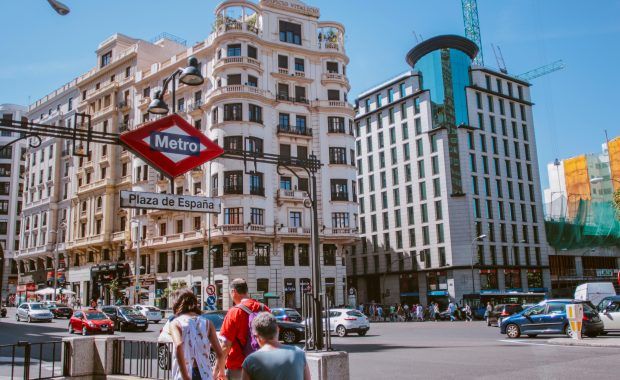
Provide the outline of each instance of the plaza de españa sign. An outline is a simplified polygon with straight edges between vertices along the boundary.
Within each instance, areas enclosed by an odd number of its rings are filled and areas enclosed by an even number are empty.
[[[121,208],[155,209],[160,210],[169,210],[189,212],[219,213],[221,210],[221,202],[220,198],[212,198],[200,196],[195,196],[171,194],[121,190],[120,195]]]
[[[155,121],[147,123],[135,130],[121,134],[120,139],[130,150],[146,161],[157,170],[171,178],[181,175],[194,168],[223,154],[224,150],[177,114],[173,114]]]

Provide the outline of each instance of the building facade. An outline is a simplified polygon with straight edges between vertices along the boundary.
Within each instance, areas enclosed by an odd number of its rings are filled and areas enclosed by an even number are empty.
[[[357,215],[353,125],[354,110],[347,100],[349,85],[346,75],[347,58],[344,47],[344,28],[340,23],[319,21],[319,9],[297,2],[261,1],[257,4],[249,1],[225,1],[217,7],[210,37],[188,48],[169,35],[152,43],[117,34],[98,45],[96,68],[78,77],[73,85],[75,109],[90,115],[93,130],[121,133],[158,117],[148,113],[147,107],[166,78],[176,70],[185,67],[189,56],[197,57],[205,82],[197,87],[176,83],[176,111],[221,147],[303,158],[314,155],[324,164],[317,176],[323,277],[322,288],[336,304],[344,304],[346,279],[344,257],[355,248]],[[64,284],[84,300],[102,296],[106,303],[123,294],[141,302],[167,306],[167,295],[176,287],[191,286],[202,299],[208,282],[217,286],[219,308],[229,308],[228,281],[236,277],[247,278],[252,295],[265,299],[272,306],[301,307],[301,293],[310,291],[310,209],[304,206],[309,188],[309,173],[266,164],[220,159],[197,168],[171,182],[121,146],[77,144],[69,158],[69,175],[57,168],[68,177],[67,214],[63,221],[67,239],[59,248],[66,270]],[[216,196],[222,199],[222,214],[207,215],[151,210],[120,209],[119,192],[125,190]],[[140,278],[140,293],[134,295],[136,271]],[[35,110],[33,116],[56,100],[49,100]],[[171,90],[163,97],[172,109]],[[40,250],[45,257],[54,256],[50,249]],[[23,236],[32,236],[32,222]]]
[[[407,54],[407,61],[413,69],[359,95],[357,99],[356,134],[361,243],[348,262],[349,284],[357,289],[359,302],[418,303],[458,301],[484,293],[527,292],[547,293],[549,286],[548,262],[529,84],[513,77],[471,64],[478,50],[474,43],[460,36],[439,36],[420,43]]]
[[[24,171],[24,164],[25,142],[22,140],[0,150],[0,245],[2,249],[2,259],[0,263],[0,300],[4,301],[17,294],[17,265],[15,257],[19,249],[19,233],[21,220],[20,215],[23,202],[22,198],[23,188],[21,179]],[[0,118],[18,120],[25,116],[26,107],[12,104],[0,104]],[[19,138],[20,134],[2,130],[0,134],[0,146],[4,146]]]

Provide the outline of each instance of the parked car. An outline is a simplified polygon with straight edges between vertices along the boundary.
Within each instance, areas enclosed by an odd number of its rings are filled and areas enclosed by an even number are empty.
[[[620,331],[620,296],[610,296],[604,298],[597,306],[597,310],[599,317],[603,322],[605,334],[611,331]]]
[[[44,304],[37,302],[28,302],[22,304],[17,308],[16,317],[17,321],[25,320],[30,323],[38,321],[51,322],[54,316],[50,310],[46,308]]]
[[[489,314],[487,321],[487,326],[493,326],[491,325],[499,326],[501,325],[501,321],[505,318],[517,313],[523,311],[523,307],[519,304],[497,304]]]
[[[555,300],[545,300],[534,306],[506,318],[502,320],[500,327],[501,334],[505,334],[512,339],[519,338],[523,333],[529,337],[535,337],[540,334],[560,334],[573,335],[566,314],[566,305],[579,303],[583,304],[584,312],[582,329],[582,333],[589,337],[595,337],[603,333],[603,323],[591,303],[588,301],[565,299],[557,299]]]
[[[616,296],[616,292],[613,283],[609,282],[593,282],[589,283],[585,283],[576,287],[574,298],[579,300],[590,301],[594,305],[598,305],[603,299],[607,297]]]
[[[135,305],[134,308],[143,315],[145,316],[150,323],[159,323],[164,317],[164,312],[160,309],[156,307],[152,306],[142,305]]]
[[[371,326],[368,319],[365,315],[358,311],[353,309],[329,309],[329,325],[327,318],[324,317],[324,324],[323,328],[327,331],[328,324],[330,333],[334,333],[340,337],[344,337],[351,333],[356,333],[361,336],[365,336]],[[308,318],[303,324],[309,326],[312,322],[312,318]]]
[[[107,315],[100,311],[92,309],[93,310],[76,311],[70,319],[68,328],[69,334],[73,334],[75,332],[79,332],[84,336],[97,333],[114,334],[114,323]]]
[[[54,318],[65,318],[69,319],[72,317],[73,313],[73,309],[64,304],[48,303],[47,308],[51,311],[54,316]]]
[[[102,306],[102,312],[108,316],[116,324],[118,331],[121,331],[131,329],[143,331],[146,331],[148,327],[148,322],[147,318],[131,306]]]
[[[275,308],[271,310],[271,311],[274,316],[277,320],[296,322],[302,322],[302,317],[296,309],[290,308]]]

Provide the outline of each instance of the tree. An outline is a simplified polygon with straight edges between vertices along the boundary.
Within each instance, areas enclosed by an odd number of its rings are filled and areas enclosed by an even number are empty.
[[[620,218],[620,189],[615,192],[613,200],[613,203],[616,210],[616,215],[619,220]]]

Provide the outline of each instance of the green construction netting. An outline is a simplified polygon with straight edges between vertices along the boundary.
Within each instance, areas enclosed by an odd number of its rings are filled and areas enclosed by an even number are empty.
[[[546,215],[545,228],[548,242],[553,248],[560,249],[587,248],[601,246],[620,246],[620,223],[613,202],[595,202],[588,200],[579,200],[568,205],[568,209],[558,215]]]

